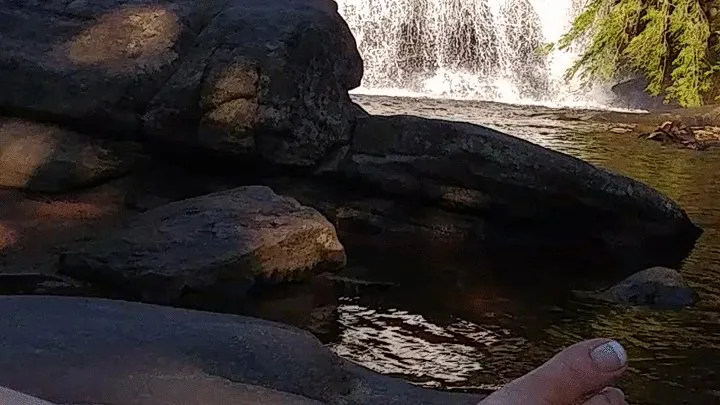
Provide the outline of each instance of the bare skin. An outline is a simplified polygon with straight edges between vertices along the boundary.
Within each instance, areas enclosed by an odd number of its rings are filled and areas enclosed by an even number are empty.
[[[565,349],[543,365],[522,377],[510,383],[482,401],[479,405],[627,405],[623,394],[620,390],[610,387],[611,383],[627,369],[627,355],[619,343],[606,339],[593,339],[579,343]],[[0,404],[17,405],[54,405],[50,403],[0,386]]]
[[[626,405],[624,394],[618,389],[609,385],[627,369],[627,354],[619,343],[606,339],[593,339],[578,343],[565,349],[543,365],[522,377],[508,384],[484,400],[478,405]]]

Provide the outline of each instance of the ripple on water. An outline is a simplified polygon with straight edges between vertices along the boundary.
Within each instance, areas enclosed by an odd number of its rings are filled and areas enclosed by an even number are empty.
[[[393,308],[385,309],[372,309],[359,304],[355,298],[344,297],[338,311],[340,324],[343,331],[335,343],[329,346],[337,353],[378,372],[401,375],[421,385],[471,388],[482,390],[496,388],[498,380],[494,370],[488,370],[488,364],[502,362],[519,355],[525,345],[524,339],[512,336],[510,331],[496,326],[486,327],[461,319],[442,324],[436,323],[419,314]],[[476,381],[471,387],[467,386],[472,377],[484,374],[491,372],[488,382]]]

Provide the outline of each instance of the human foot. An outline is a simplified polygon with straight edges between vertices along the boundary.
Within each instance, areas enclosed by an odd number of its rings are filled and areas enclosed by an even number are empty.
[[[565,349],[543,365],[522,377],[508,384],[482,401],[478,405],[626,405],[624,394],[618,389],[608,386],[624,372],[627,366],[627,354],[618,342],[606,339],[593,339],[578,343]]]

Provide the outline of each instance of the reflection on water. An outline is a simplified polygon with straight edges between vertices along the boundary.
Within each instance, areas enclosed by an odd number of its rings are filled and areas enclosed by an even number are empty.
[[[511,285],[493,285],[497,280],[423,288],[403,286],[381,292],[364,291],[344,296],[338,309],[341,333],[329,344],[339,353],[378,371],[402,376],[418,383],[453,388],[483,388],[503,383],[523,374],[546,360],[559,349],[582,339],[601,336],[618,338],[626,347],[631,357],[630,371],[620,384],[629,395],[631,403],[647,405],[720,403],[720,214],[720,150],[700,152],[672,148],[607,131],[609,126],[582,120],[583,112],[574,112],[575,120],[548,108],[446,100],[417,100],[357,95],[355,100],[373,114],[411,114],[483,124],[552,149],[567,153],[647,183],[679,202],[692,218],[705,232],[681,269],[703,300],[695,309],[673,312],[599,305],[566,296],[544,296],[545,287],[538,285],[529,293]]]
[[[338,308],[340,316],[339,322],[343,330],[339,342],[331,346],[337,353],[366,365],[370,368],[383,373],[411,376],[413,381],[433,385],[437,383],[463,383],[474,374],[483,370],[486,355],[479,349],[496,345],[509,336],[509,331],[505,330],[494,331],[464,320],[460,320],[441,326],[430,321],[422,315],[410,313],[392,308],[385,310],[368,308],[354,303],[356,299],[344,298],[345,303]]]

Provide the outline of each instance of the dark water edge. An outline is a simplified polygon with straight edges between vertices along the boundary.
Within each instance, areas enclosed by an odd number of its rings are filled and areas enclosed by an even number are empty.
[[[584,301],[569,293],[571,287],[556,279],[527,282],[520,277],[462,279],[450,263],[432,263],[439,276],[437,282],[379,286],[350,285],[309,291],[304,303],[295,302],[296,315],[276,314],[278,318],[305,316],[305,323],[322,325],[315,331],[336,352],[377,371],[400,376],[426,386],[474,391],[493,388],[527,372],[544,361],[561,348],[582,339],[603,336],[619,339],[630,354],[630,371],[619,385],[626,390],[631,404],[720,404],[720,311],[720,150],[700,152],[666,147],[630,136],[608,132],[608,125],[581,119],[567,119],[567,112],[543,107],[515,106],[481,102],[354,96],[356,101],[373,114],[410,114],[483,124],[549,148],[564,152],[647,183],[676,200],[705,232],[680,269],[701,296],[701,303],[693,309],[678,311],[658,311],[641,308],[626,308]],[[372,274],[388,276],[402,267],[404,273],[423,264],[378,259],[372,252],[351,253],[350,266]],[[302,306],[314,309],[313,315],[300,315]],[[519,263],[531,271],[533,263]]]

